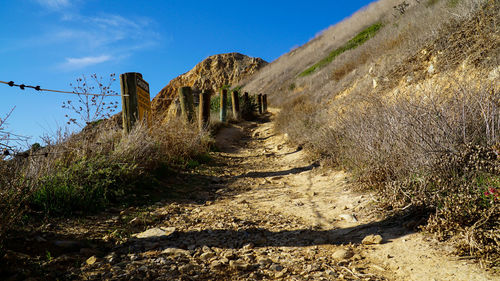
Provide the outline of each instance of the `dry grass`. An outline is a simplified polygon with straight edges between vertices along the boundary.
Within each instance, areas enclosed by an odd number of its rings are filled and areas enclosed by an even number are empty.
[[[0,198],[0,236],[4,235],[28,210],[41,212],[46,215],[69,215],[82,212],[82,210],[93,211],[99,210],[123,195],[125,191],[148,183],[158,175],[158,171],[173,165],[187,165],[191,159],[206,155],[212,142],[211,138],[207,131],[200,131],[196,125],[175,119],[165,123],[156,122],[152,128],[147,128],[142,124],[138,124],[129,135],[122,135],[121,129],[112,122],[93,123],[77,134],[66,134],[60,131],[53,136],[45,138],[46,143],[44,147],[31,150],[22,155],[10,160],[0,162],[0,183],[2,196]]]
[[[385,204],[395,210],[426,209],[433,213],[426,229],[441,238],[454,240],[460,254],[480,256],[491,265],[500,265],[500,234],[499,216],[500,162],[498,146],[500,142],[500,86],[499,82],[500,36],[498,27],[500,8],[498,1],[480,1],[470,0],[457,2],[437,1],[432,5],[414,5],[402,15],[393,16],[386,10],[383,29],[366,43],[335,58],[330,64],[308,76],[263,85],[273,96],[274,104],[282,104],[282,109],[277,124],[281,131],[289,134],[291,139],[308,147],[337,165],[352,171],[362,186],[379,189]],[[267,67],[267,71],[289,72],[278,60]],[[327,41],[319,36],[318,41]]]

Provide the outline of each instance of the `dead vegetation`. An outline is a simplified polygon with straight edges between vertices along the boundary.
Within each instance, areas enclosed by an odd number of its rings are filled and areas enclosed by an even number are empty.
[[[499,210],[500,164],[498,147],[500,130],[500,88],[498,71],[500,39],[498,25],[500,12],[498,1],[434,1],[434,3],[414,3],[403,12],[383,18],[384,26],[378,34],[362,45],[340,55],[324,68],[306,77],[294,77],[285,83],[293,83],[293,89],[278,82],[266,85],[261,91],[273,93],[273,104],[282,103],[283,108],[277,122],[278,127],[294,141],[304,145],[336,165],[350,170],[364,187],[378,189],[387,210],[398,211],[424,210],[430,213],[430,219],[425,229],[441,239],[454,242],[460,255],[481,257],[490,266],[500,264]],[[270,72],[288,66],[277,60],[264,69]],[[327,42],[325,38],[320,37],[314,40]]]

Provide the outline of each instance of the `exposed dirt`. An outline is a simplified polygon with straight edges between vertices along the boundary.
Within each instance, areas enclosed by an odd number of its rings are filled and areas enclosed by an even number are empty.
[[[69,220],[61,219],[39,223],[37,227],[26,228],[11,237],[8,251],[1,261],[0,275],[7,280],[275,280],[500,280],[500,276],[469,261],[446,254],[450,251],[423,234],[412,231],[421,219],[403,216],[377,220],[376,197],[367,193],[357,193],[346,172],[325,169],[300,148],[287,144],[286,137],[273,132],[272,113],[265,118],[258,121],[230,125],[220,131],[216,139],[219,151],[212,153],[214,161],[187,174],[166,177],[163,188],[169,189],[168,195],[160,192],[148,196],[156,202],[139,206],[112,208],[96,216]],[[370,245],[362,242],[365,237],[372,234],[381,236],[383,240]]]

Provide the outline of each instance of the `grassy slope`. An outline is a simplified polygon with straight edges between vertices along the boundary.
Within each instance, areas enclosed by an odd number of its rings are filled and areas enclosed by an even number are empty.
[[[322,68],[330,63],[338,56],[345,52],[356,48],[364,43],[372,37],[379,31],[383,24],[380,23],[375,23],[362,31],[344,45],[332,51],[329,55],[305,70],[298,75],[302,77],[312,74],[315,71]]]

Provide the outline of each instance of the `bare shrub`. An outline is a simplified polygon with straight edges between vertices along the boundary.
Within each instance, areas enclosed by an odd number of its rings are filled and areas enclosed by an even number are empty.
[[[111,85],[115,82],[115,74],[111,74],[107,82],[106,83],[102,77],[98,77],[96,74],[92,74],[89,79],[84,75],[76,80],[76,84],[69,84],[74,89],[74,93],[77,93],[76,99],[63,102],[62,108],[66,109],[71,112],[65,116],[67,119],[67,124],[75,124],[82,128],[92,122],[105,118],[109,118],[116,110],[118,106],[118,102],[114,101],[107,101],[108,96],[117,94],[111,89]]]
[[[163,123],[155,122],[152,128],[147,128],[144,124],[140,123],[127,135],[123,137],[113,152],[112,157],[120,161],[132,162],[142,167],[150,169],[160,164],[185,159],[191,159],[208,152],[211,139],[207,131],[203,130],[199,130],[196,124],[184,121],[180,119],[172,119]]]

